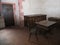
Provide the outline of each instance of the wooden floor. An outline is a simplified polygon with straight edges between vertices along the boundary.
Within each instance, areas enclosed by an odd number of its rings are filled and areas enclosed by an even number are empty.
[[[54,29],[53,31],[53,35],[48,35],[48,38],[44,37],[42,34],[38,35],[39,39],[39,41],[37,41],[35,37],[34,38],[34,34],[31,38],[29,42],[28,37],[29,35],[28,30],[29,29],[24,28],[20,28],[22,29],[14,27],[12,29],[11,27],[9,28],[1,29],[0,32],[0,45],[60,45],[60,29]]]

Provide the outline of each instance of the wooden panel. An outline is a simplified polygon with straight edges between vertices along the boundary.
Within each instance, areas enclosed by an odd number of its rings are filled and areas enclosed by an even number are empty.
[[[32,16],[33,15],[29,16],[31,15],[27,16],[24,16],[24,23],[26,27],[29,22],[31,26],[32,25],[33,25],[34,22],[43,21],[41,20],[46,20],[46,15],[38,15],[34,16],[36,15]]]

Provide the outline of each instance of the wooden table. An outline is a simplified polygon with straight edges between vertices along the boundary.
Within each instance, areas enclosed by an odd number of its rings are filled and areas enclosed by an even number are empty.
[[[44,21],[36,22],[34,23],[38,26],[37,27],[44,29],[46,33],[51,32],[52,29],[56,26],[56,22],[52,21],[42,20]]]

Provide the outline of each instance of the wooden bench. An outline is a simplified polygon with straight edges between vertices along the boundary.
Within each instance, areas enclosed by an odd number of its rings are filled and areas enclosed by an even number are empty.
[[[26,27],[29,22],[31,26],[32,25],[33,25],[34,22],[38,22],[44,20],[46,20],[46,15],[44,14],[35,14],[37,15],[32,15],[24,16],[24,24]]]
[[[53,21],[57,22],[57,27],[59,27],[60,29],[60,18],[54,17],[49,17],[48,19],[49,21]]]

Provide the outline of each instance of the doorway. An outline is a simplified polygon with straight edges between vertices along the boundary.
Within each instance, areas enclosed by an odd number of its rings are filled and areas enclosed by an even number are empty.
[[[14,22],[14,17],[13,6],[12,4],[2,4],[2,14],[4,18],[6,28],[8,26],[14,26],[15,25]]]

